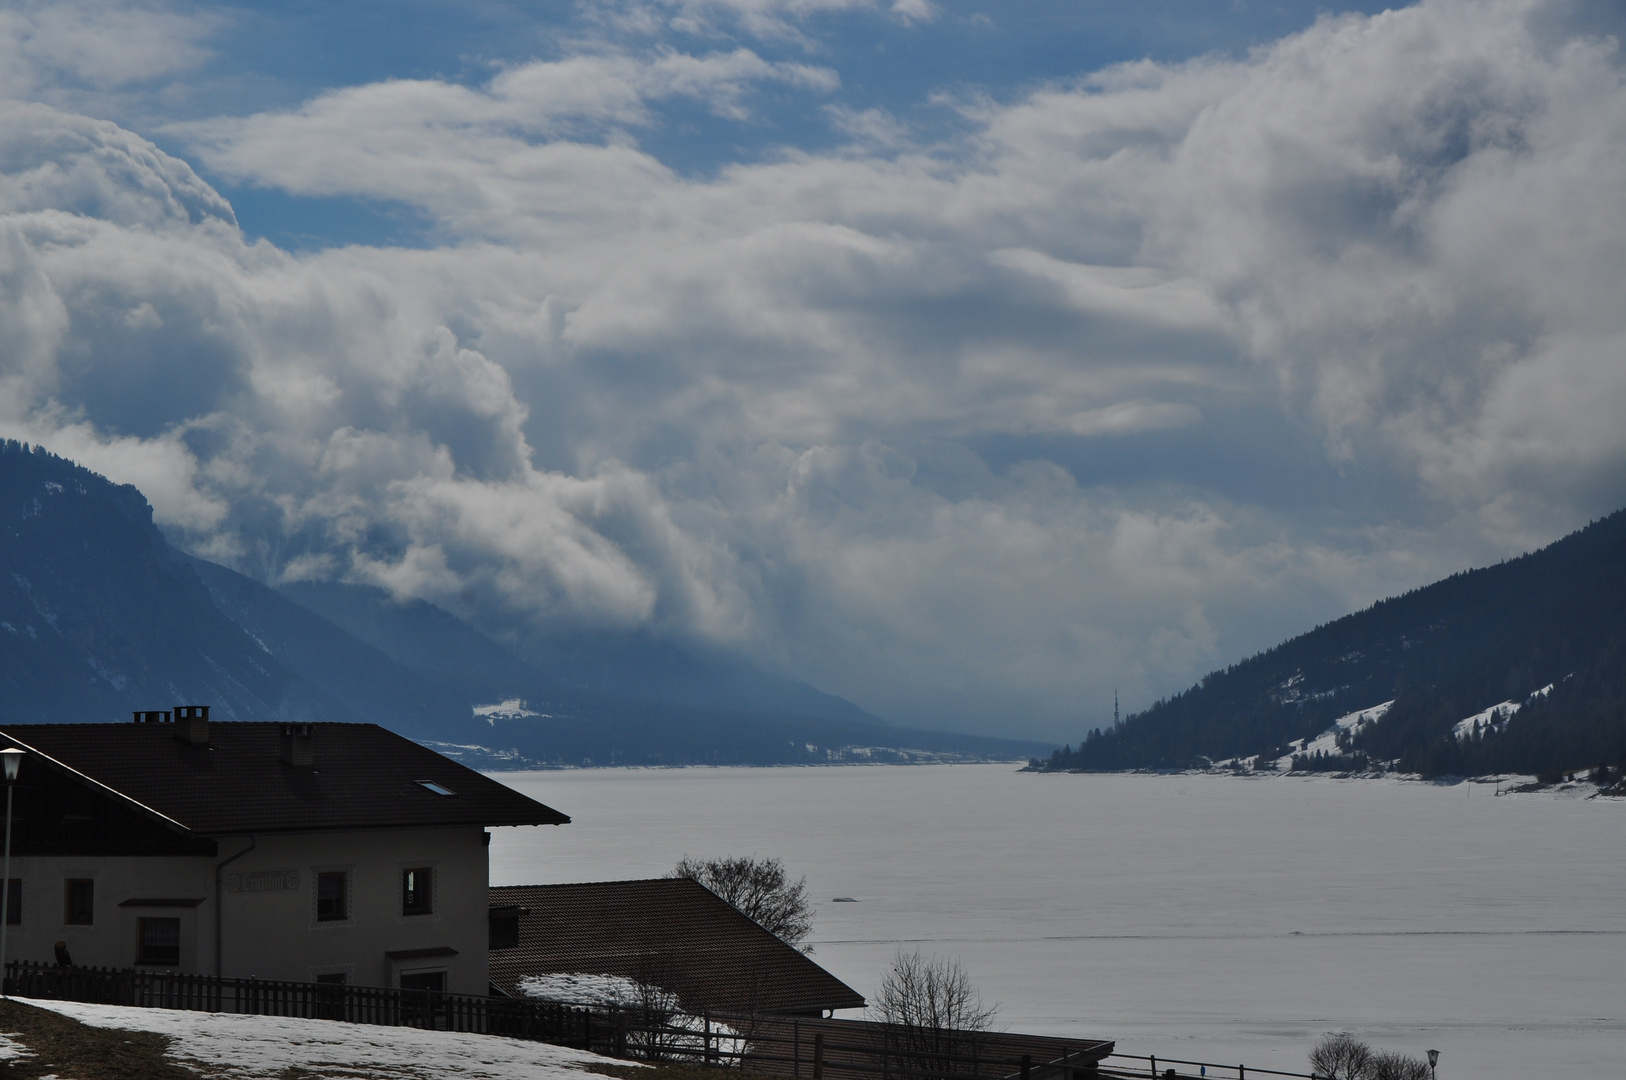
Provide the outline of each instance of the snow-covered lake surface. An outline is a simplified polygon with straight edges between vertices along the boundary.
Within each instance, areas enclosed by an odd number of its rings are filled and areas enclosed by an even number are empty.
[[[1303,1072],[1309,1046],[1326,1031],[1348,1029],[1386,1049],[1441,1052],[1439,1079],[1626,1076],[1626,801],[1539,794],[1493,797],[1490,785],[1439,786],[1395,780],[1189,775],[1032,775],[995,765],[792,769],[597,770],[494,775],[574,817],[567,827],[496,830],[490,853],[493,885],[659,876],[684,855],[777,854],[816,898],[815,960],[868,996],[899,946],[958,957],[1010,1030],[1116,1039],[1120,1051]]]

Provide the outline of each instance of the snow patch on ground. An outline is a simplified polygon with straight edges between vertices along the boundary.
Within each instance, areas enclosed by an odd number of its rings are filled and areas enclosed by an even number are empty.
[[[1499,730],[1522,706],[1521,702],[1507,700],[1461,720],[1453,727],[1453,735],[1456,740],[1461,741],[1476,734],[1482,730]]]
[[[652,1013],[667,1030],[658,1033],[634,1032],[631,1039],[633,1046],[647,1049],[682,1050],[695,1054],[709,1051],[726,1055],[744,1054],[747,1046],[735,1030],[702,1017],[680,1011],[679,998],[673,993],[616,975],[579,973],[551,973],[522,977],[518,987],[525,996],[538,999],[649,1011],[634,1013],[649,1019]]]
[[[542,714],[528,709],[525,702],[518,698],[510,698],[501,702],[473,707],[472,712],[476,718],[484,719],[494,726],[496,720],[514,720],[526,718],[546,718],[546,714]]]
[[[610,974],[566,973],[551,973],[522,977],[518,987],[525,996],[539,999],[600,1006],[628,1006],[642,1002],[645,989],[635,980]]]
[[[375,1077],[404,1080],[581,1080],[581,1074],[612,1060],[584,1051],[496,1036],[350,1024],[336,1021],[248,1016],[26,999],[28,1004],[48,1009],[92,1026],[154,1032],[172,1038],[171,1056],[216,1076],[256,1080],[294,1075],[352,1080]]]
[[[1483,730],[1499,730],[1506,725],[1507,721],[1528,702],[1547,696],[1554,688],[1555,683],[1548,685],[1532,693],[1523,701],[1506,700],[1461,720],[1453,727],[1453,736],[1459,742]]]
[[[1283,770],[1291,769],[1293,756],[1323,752],[1330,754],[1338,754],[1337,737],[1342,732],[1348,732],[1352,737],[1360,732],[1363,728],[1380,720],[1394,704],[1393,699],[1372,707],[1349,713],[1336,719],[1323,733],[1311,739],[1295,740],[1289,744],[1290,752],[1276,760],[1277,768]]]
[[[20,1038],[19,1033],[0,1033],[0,1062],[24,1059],[35,1056],[22,1042],[14,1041]]]

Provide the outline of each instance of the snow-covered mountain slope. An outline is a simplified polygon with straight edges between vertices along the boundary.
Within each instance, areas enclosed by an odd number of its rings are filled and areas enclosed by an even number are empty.
[[[1295,740],[1289,743],[1291,751],[1275,760],[1279,769],[1290,769],[1294,755],[1323,753],[1331,755],[1339,753],[1338,736],[1346,731],[1350,737],[1357,735],[1368,725],[1378,722],[1395,703],[1392,699],[1372,707],[1352,712],[1338,718],[1321,735]]]
[[[1470,737],[1503,730],[1510,719],[1529,701],[1545,697],[1552,692],[1555,684],[1551,683],[1520,701],[1506,700],[1463,719],[1455,724],[1452,731],[1453,737],[1459,741]]]

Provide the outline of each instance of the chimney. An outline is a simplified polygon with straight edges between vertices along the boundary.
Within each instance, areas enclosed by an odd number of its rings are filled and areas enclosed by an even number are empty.
[[[177,739],[194,746],[206,746],[210,744],[208,715],[210,707],[205,705],[176,706],[173,711]]]
[[[279,758],[284,763],[297,768],[312,768],[314,764],[313,747],[314,725],[309,723],[286,723],[281,725],[281,733]]]

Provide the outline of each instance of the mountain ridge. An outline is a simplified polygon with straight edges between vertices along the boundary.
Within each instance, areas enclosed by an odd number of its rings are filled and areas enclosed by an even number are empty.
[[[1192,767],[1214,761],[1280,757],[1325,732],[1335,720],[1392,700],[1385,714],[1340,738],[1334,767],[1382,765],[1428,776],[1586,769],[1626,764],[1626,579],[1626,510],[1599,520],[1535,552],[1479,569],[1463,571],[1317,627],[1227,668],[1211,672],[1194,686],[1127,718],[1115,728],[1092,730],[1075,750],[1071,745],[1032,767],[1059,770]],[[1463,734],[1456,729],[1464,719],[1506,702],[1518,710],[1502,722]]]
[[[583,639],[562,652],[552,670],[540,670],[450,613],[422,601],[399,602],[368,586],[296,584],[277,589],[170,547],[142,494],[35,446],[0,440],[0,682],[11,723],[101,721],[178,702],[211,704],[221,719],[371,721],[485,767],[603,764],[779,764],[853,760],[1022,759],[1042,746],[1024,741],[896,729],[844,699],[754,668],[745,660],[703,656],[651,639]],[[533,708],[473,711],[509,699],[532,702]]]

